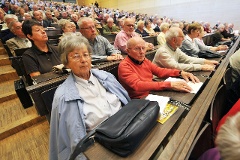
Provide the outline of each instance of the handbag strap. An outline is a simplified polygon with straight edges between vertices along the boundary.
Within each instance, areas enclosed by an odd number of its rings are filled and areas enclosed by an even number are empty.
[[[71,155],[69,160],[73,160],[81,153],[87,150],[88,148],[89,147],[94,144],[95,140],[94,139],[95,130],[91,130],[93,131],[90,131],[87,135],[83,137],[77,145],[75,149]]]

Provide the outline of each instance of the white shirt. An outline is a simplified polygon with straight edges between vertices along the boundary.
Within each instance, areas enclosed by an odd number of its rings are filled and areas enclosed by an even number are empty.
[[[86,127],[86,128],[88,132],[95,128],[95,127],[103,121],[117,112],[121,107],[121,103],[117,97],[113,94],[107,91],[106,90],[99,82],[96,77],[91,74],[89,80],[85,80],[78,77],[74,75],[76,79],[76,86],[80,92],[79,91],[80,96],[84,101],[83,110]]]

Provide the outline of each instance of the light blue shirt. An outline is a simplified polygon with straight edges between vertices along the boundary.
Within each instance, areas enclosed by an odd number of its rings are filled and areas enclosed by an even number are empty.
[[[84,102],[81,96],[79,96],[79,92],[75,84],[75,79],[73,75],[74,74],[70,74],[68,78],[60,85],[56,91],[54,96],[51,115],[50,128],[50,143],[49,160],[68,160],[70,156],[74,150],[79,141],[86,135],[86,127],[83,112],[83,106]],[[93,75],[97,78],[103,87],[109,92],[115,94],[124,105],[128,103],[130,99],[127,92],[120,84],[113,75],[105,71],[96,69],[92,69],[91,71]],[[78,159],[84,159],[81,153],[80,158]]]

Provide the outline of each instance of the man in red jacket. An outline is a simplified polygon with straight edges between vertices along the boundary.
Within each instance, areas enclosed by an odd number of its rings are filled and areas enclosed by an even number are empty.
[[[161,68],[152,63],[151,61],[145,58],[145,54],[147,49],[146,42],[140,37],[134,37],[129,39],[127,43],[127,49],[128,55],[120,64],[118,69],[118,73],[119,81],[128,92],[131,98],[141,98],[147,96],[151,90],[162,90],[169,89],[178,91],[189,92],[193,89],[184,81],[170,82],[167,81],[161,82],[152,81],[153,75],[154,75],[160,78],[175,77],[182,76],[187,82],[191,79],[194,83],[200,80],[192,74],[187,72],[182,71],[175,69],[171,69]]]

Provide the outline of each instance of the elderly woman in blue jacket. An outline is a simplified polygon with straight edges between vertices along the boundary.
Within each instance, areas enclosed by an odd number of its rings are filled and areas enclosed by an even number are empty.
[[[120,84],[111,73],[96,69],[91,69],[91,48],[88,42],[83,36],[65,36],[59,44],[59,50],[61,54],[61,59],[63,63],[67,68],[71,69],[71,73],[67,79],[58,88],[55,93],[52,108],[50,126],[50,151],[49,160],[63,160],[68,159],[79,141],[90,131],[103,121],[118,111],[123,105],[127,104],[130,100],[127,92]],[[84,155],[80,154],[76,159],[85,159]]]

